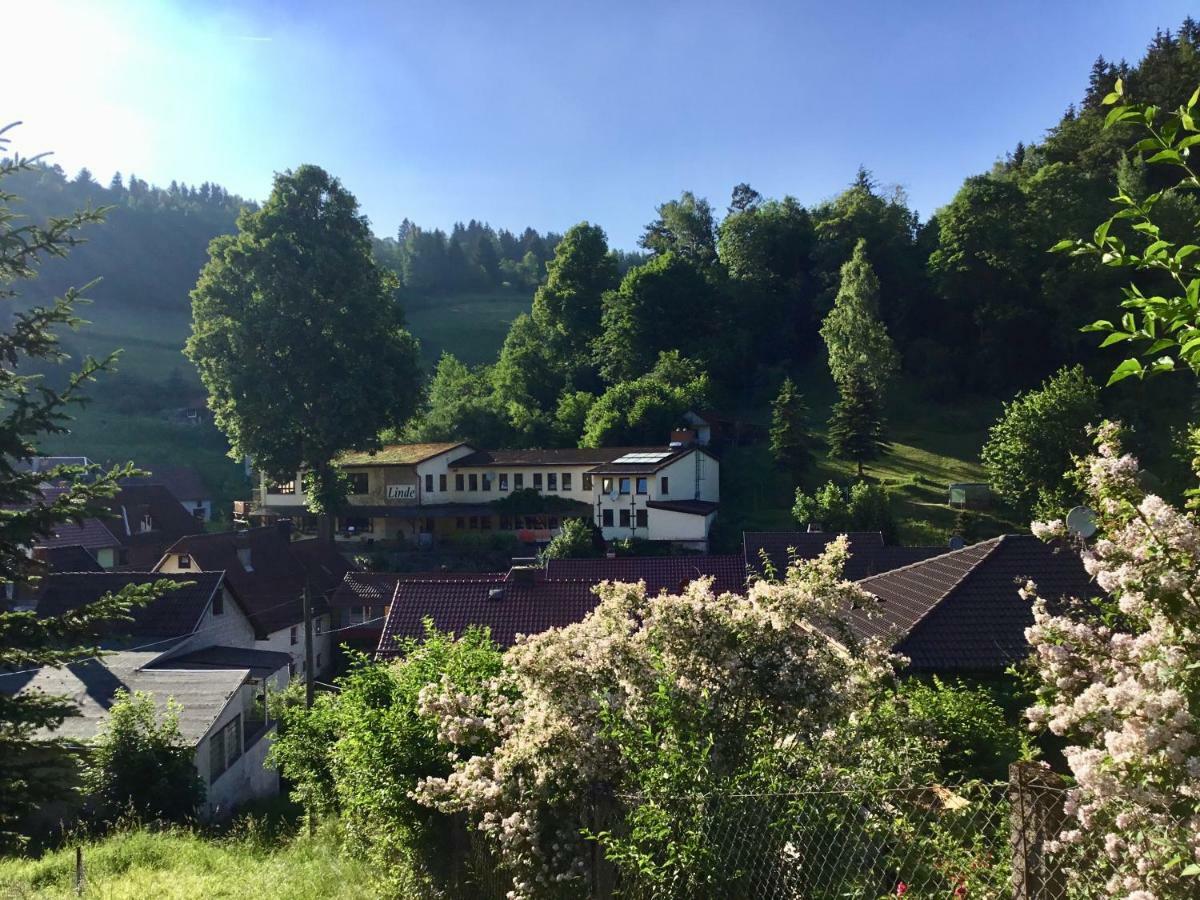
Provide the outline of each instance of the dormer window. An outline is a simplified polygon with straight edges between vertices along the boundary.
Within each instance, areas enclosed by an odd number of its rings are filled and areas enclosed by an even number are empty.
[[[143,516],[139,525],[139,533],[146,533],[154,530],[154,524],[151,515],[148,513]]]
[[[240,563],[246,572],[254,572],[251,559],[251,549],[247,547],[237,549],[237,555]]]
[[[180,569],[190,569],[192,564],[191,558],[189,554],[179,554],[177,558],[177,564]]]

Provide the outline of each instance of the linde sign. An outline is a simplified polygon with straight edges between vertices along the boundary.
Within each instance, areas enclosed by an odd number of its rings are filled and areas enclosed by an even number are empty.
[[[417,497],[417,484],[390,484],[386,486],[386,499],[390,501],[393,500],[415,500]]]

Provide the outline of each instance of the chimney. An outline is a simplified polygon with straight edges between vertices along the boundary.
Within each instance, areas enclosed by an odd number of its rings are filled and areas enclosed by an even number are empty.
[[[510,569],[506,580],[515,584],[530,585],[535,584],[537,573],[539,570],[537,566],[515,566]]]
[[[696,430],[686,428],[677,428],[672,430],[669,444],[673,447],[677,446],[682,447],[695,445],[697,438]]]

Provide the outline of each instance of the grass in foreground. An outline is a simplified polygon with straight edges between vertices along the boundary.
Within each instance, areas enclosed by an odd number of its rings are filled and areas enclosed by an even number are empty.
[[[313,838],[303,835],[271,841],[247,832],[216,838],[186,830],[152,832],[143,829],[124,831],[82,845],[86,880],[83,896],[116,900],[223,898],[230,900],[319,900],[375,896],[367,863],[340,855],[337,831],[326,825]],[[0,859],[0,899],[76,898],[73,886],[75,854],[73,846],[35,859]]]

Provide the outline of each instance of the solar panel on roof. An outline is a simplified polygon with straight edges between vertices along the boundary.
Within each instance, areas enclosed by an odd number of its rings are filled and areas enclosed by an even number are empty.
[[[665,452],[646,452],[628,453],[612,461],[618,464],[623,463],[630,464],[659,462],[673,455],[669,450]]]

